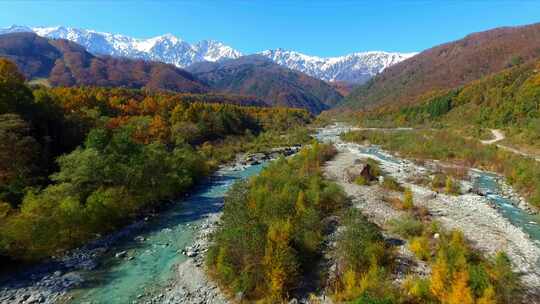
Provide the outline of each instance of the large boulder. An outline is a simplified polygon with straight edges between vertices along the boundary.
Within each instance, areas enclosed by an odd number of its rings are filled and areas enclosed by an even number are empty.
[[[348,168],[344,170],[344,180],[347,182],[353,182],[360,176],[361,176],[367,181],[375,180],[374,179],[375,177],[371,175],[371,166],[368,164],[363,163],[359,163],[355,161],[355,163],[353,166]]]

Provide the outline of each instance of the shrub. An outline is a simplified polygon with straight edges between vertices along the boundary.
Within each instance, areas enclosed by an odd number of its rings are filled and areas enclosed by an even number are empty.
[[[401,217],[397,219],[393,219],[389,221],[390,231],[403,237],[408,238],[419,236],[423,233],[424,226],[422,222],[409,215]]]
[[[389,282],[389,277],[385,269],[392,266],[393,258],[393,252],[389,246],[384,241],[383,237],[376,226],[368,221],[358,210],[352,209],[344,217],[345,229],[338,240],[337,249],[338,259],[340,263],[337,268],[341,272],[337,274],[335,297],[338,302],[351,300],[368,295],[375,299],[382,299],[394,294],[393,288]]]
[[[495,257],[492,263],[492,271],[491,275],[493,280],[495,280],[495,288],[497,296],[500,302],[507,303],[512,303],[518,293],[519,293],[520,287],[519,279],[516,273],[513,272],[511,262],[508,256],[504,252],[499,252]]]
[[[399,192],[403,191],[403,188],[393,177],[389,176],[385,176],[384,178],[383,185],[382,185],[384,189],[395,191],[399,191]]]
[[[366,160],[366,164],[369,165],[370,169],[369,171],[370,175],[376,178],[382,175],[382,171],[380,167],[380,162],[374,159],[369,158]]]
[[[421,260],[426,261],[431,257],[431,253],[429,244],[429,240],[427,237],[423,236],[419,236],[417,237],[413,237],[410,243],[409,247],[411,251],[415,254],[415,256]]]
[[[404,194],[403,209],[408,210],[410,210],[414,208],[413,198],[413,194],[410,188],[406,188],[408,189],[405,189]]]
[[[454,195],[459,194],[459,185],[449,176],[446,177],[445,186],[445,191],[447,194],[451,194]]]
[[[364,185],[368,185],[368,181],[362,176],[359,176],[354,180],[355,184],[363,186]]]
[[[445,187],[446,176],[443,174],[439,173],[434,175],[431,181],[431,186],[433,190],[438,190],[444,187]]]
[[[432,295],[430,289],[430,280],[416,276],[409,275],[405,280],[402,286],[406,293],[408,297],[410,297],[413,303],[427,303],[431,302]]]

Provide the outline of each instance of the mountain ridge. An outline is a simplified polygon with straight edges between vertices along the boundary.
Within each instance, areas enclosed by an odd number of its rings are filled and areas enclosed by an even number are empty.
[[[346,107],[359,108],[366,108],[389,104],[403,104],[414,103],[426,95],[458,87],[470,82],[500,71],[506,68],[540,58],[540,23],[530,25],[511,27],[503,27],[470,34],[461,39],[438,45],[426,50],[411,58],[393,65],[364,84],[354,89],[342,105]]]
[[[157,61],[172,64],[181,68],[185,68],[192,64],[204,61],[217,62],[229,59],[236,59],[247,54],[243,54],[233,48],[215,40],[204,40],[191,44],[171,34],[167,34],[146,39],[133,38],[125,35],[59,26],[51,27],[30,27],[14,25],[7,28],[0,29],[0,34],[15,32],[33,32],[43,37],[57,39],[66,39],[77,43],[83,46],[90,52],[97,55],[107,55]],[[417,53],[395,53],[379,51],[358,52],[336,57],[321,57],[308,55],[294,51],[288,51],[278,48],[255,53],[271,59],[276,63],[326,81],[342,81],[352,83],[363,83],[390,66],[410,57]]]
[[[203,62],[197,63],[187,68],[189,72],[215,90],[221,93],[232,93],[257,97],[272,102],[277,105],[304,108],[313,113],[317,113],[330,108],[342,100],[342,96],[328,83],[300,72],[280,65],[261,55],[251,55],[238,58],[216,62]]]

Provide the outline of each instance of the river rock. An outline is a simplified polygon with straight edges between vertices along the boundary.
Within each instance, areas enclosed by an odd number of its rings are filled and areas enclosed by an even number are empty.
[[[353,166],[345,169],[344,172],[344,177],[345,181],[350,182],[354,182],[355,179],[361,176],[368,181],[372,180],[374,177],[371,175],[370,170],[371,168],[369,164],[365,164],[361,163],[360,164],[356,164]]]
[[[127,255],[127,251],[121,251],[115,254],[116,259],[117,258],[123,258]]]

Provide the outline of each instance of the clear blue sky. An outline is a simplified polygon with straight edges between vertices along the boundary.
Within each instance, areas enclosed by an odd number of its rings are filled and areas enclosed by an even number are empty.
[[[164,1],[28,1],[0,1],[0,26],[4,27],[13,24],[35,26],[63,25],[124,34],[142,38],[168,33],[172,33],[190,42],[206,39],[220,40],[245,53],[280,47],[320,56],[342,55],[350,52],[372,50],[401,51],[418,51],[444,42],[460,38],[469,33],[500,26],[517,25],[540,22],[540,1],[500,1],[496,0],[458,1],[351,1],[344,0],[326,1]]]

